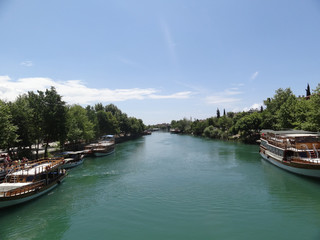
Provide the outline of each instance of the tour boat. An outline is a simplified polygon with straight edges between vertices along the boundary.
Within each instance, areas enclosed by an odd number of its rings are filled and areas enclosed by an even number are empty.
[[[87,155],[96,157],[105,156],[110,154],[114,152],[115,148],[115,139],[114,135],[106,135],[102,137],[102,138],[98,143],[94,143],[90,144],[85,147],[85,152]]]
[[[173,129],[170,129],[170,133],[174,134],[178,134],[181,133],[181,130],[177,128]]]
[[[67,152],[61,153],[64,158],[64,163],[62,167],[62,168],[66,169],[75,167],[83,163],[84,161],[84,151],[78,151],[72,152],[74,151],[71,151]]]
[[[0,154],[0,182],[4,179],[7,173],[7,164],[5,164],[5,159],[7,154],[2,154],[4,153]]]
[[[39,160],[31,162],[17,166],[10,170],[6,176],[4,181],[0,185],[0,208],[7,207],[25,202],[40,196],[48,192],[58,185],[62,181],[66,175],[66,170],[62,169],[63,163],[64,165],[64,161],[61,157],[61,159],[57,159]]]
[[[4,166],[0,166],[0,182],[5,178],[6,174],[6,168]]]
[[[281,168],[294,173],[306,176],[320,178],[320,133],[296,130],[283,131],[263,130],[261,133],[260,153],[262,157],[271,163]]]

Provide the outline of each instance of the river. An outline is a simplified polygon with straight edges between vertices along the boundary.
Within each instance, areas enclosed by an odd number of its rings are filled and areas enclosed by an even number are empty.
[[[177,240],[182,239],[232,239],[237,240],[246,239],[285,239],[295,240],[320,239],[320,181],[310,179],[294,175],[265,162],[258,153],[258,146],[238,143],[203,139],[196,137],[157,132],[151,135],[117,145],[115,153],[106,157],[98,158],[86,158],[84,164],[71,170],[68,176],[62,184],[49,193],[30,202],[11,208],[0,210],[0,239],[20,240],[25,239],[108,239],[112,240],[121,239],[173,239]]]

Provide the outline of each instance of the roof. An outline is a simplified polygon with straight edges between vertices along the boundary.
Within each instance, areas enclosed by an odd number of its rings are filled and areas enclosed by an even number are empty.
[[[265,129],[267,130],[262,130],[261,133],[268,134],[266,133],[271,133],[277,135],[281,135],[291,137],[298,137],[315,136],[320,136],[320,134],[319,132],[315,132],[300,130],[282,130],[278,131],[272,130]]]

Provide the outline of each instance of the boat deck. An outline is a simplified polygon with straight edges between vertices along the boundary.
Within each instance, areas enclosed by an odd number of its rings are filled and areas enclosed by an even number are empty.
[[[21,183],[19,182],[17,183],[1,183],[0,186],[0,195],[2,195],[4,193],[18,188],[25,187],[25,186],[33,184],[32,182]]]
[[[8,174],[8,176],[14,176],[31,175],[35,175],[40,174],[46,172],[49,167],[51,169],[59,165],[59,163],[53,164],[49,162],[45,162],[38,165],[32,166],[25,165],[24,169],[19,170]]]

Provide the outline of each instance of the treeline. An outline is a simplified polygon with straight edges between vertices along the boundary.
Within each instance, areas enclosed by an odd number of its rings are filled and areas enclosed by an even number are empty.
[[[265,109],[263,108],[246,112],[229,112],[221,114],[218,108],[216,116],[203,120],[198,120],[192,121],[187,119],[183,119],[178,121],[173,120],[171,123],[171,128],[176,128],[186,133],[218,139],[239,139],[244,142],[249,143],[254,143],[259,138],[259,134],[262,129],[271,129],[275,130],[288,129],[295,129],[311,131],[320,131],[320,83],[312,93],[308,84],[306,97],[295,96],[292,92],[290,88],[276,90],[275,95],[271,98],[269,98],[264,101]]]
[[[47,150],[50,142],[54,142],[58,141],[62,150],[65,143],[74,144],[89,142],[106,134],[115,134],[125,136],[130,135],[132,136],[139,135],[144,131],[145,126],[142,120],[127,116],[127,114],[121,112],[115,105],[111,104],[105,106],[100,103],[93,106],[88,106],[85,108],[79,105],[67,105],[62,99],[54,87],[45,91],[29,92],[25,94],[18,96],[14,102],[5,102],[0,99],[0,149],[7,150],[10,154],[13,148],[17,149],[18,158],[27,157],[32,158],[31,149],[36,148],[36,159],[38,156],[38,152],[40,144],[45,145],[45,155],[47,155]]]

